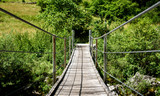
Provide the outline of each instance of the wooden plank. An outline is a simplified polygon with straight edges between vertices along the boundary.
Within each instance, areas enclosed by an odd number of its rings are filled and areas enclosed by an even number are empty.
[[[107,96],[108,92],[105,88],[107,88],[103,86],[105,85],[102,80],[99,79],[100,77],[94,65],[90,55],[89,53],[89,49],[87,44],[78,44],[80,45],[75,45],[77,46],[73,58],[71,65],[70,65],[68,70],[63,80],[57,90],[55,95],[58,96],[69,96],[67,95],[76,96],[80,95],[83,96],[102,96]]]
[[[67,65],[62,74],[58,80],[54,85],[53,87],[52,85],[52,87],[48,94],[45,95],[48,96],[53,96],[54,95],[56,90],[62,81],[64,77],[65,78],[67,71],[68,70],[70,65],[71,65],[72,59],[72,58],[74,55],[75,50],[73,50],[71,57],[68,64]]]

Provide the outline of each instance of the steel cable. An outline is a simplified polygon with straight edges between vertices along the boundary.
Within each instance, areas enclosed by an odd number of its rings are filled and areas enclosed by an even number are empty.
[[[152,50],[140,51],[135,51],[123,52],[104,52],[95,48],[92,50],[96,50],[102,53],[115,54],[119,54],[132,53],[151,53],[160,52],[160,50]]]
[[[123,85],[127,87],[141,96],[144,96],[142,94],[132,88],[121,81],[107,72],[98,64],[98,61],[97,64],[101,70],[107,74],[114,79]]]
[[[7,50],[0,50],[0,52],[4,52],[8,53],[6,52],[13,53],[23,53],[36,54],[34,53],[40,54],[38,53],[43,54],[51,54],[53,52],[32,52],[20,51]]]
[[[106,53],[119,54],[128,53],[151,53],[160,52],[160,50],[149,50],[145,51],[135,51],[123,52],[103,52]]]
[[[63,37],[60,37],[45,30],[27,21],[9,12],[4,9],[0,8],[0,12],[1,11],[11,16],[16,18],[17,19],[21,21],[34,27],[48,34],[59,38],[64,39]]]

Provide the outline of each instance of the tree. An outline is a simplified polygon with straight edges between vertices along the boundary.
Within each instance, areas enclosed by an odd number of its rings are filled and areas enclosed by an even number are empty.
[[[92,2],[90,9],[93,14],[96,15],[100,16],[100,17],[103,23],[104,19],[115,21],[114,20],[120,19],[127,20],[131,17],[129,16],[136,15],[140,10],[137,8],[138,4],[134,3],[129,0],[125,1],[127,0],[120,0],[110,1],[100,0],[96,0]]]
[[[88,35],[88,31],[86,34],[87,27],[86,25],[90,23],[91,19],[91,17],[89,13],[86,10],[80,9],[78,5],[71,0],[53,0],[49,1],[46,1],[47,6],[44,11],[43,13],[42,11],[41,18],[43,18],[45,20],[46,26],[50,27],[51,28],[52,26],[52,31],[53,31],[58,34],[59,33],[65,31],[69,33],[70,33],[72,29],[75,30],[77,39],[78,38],[81,38],[82,34],[86,36]],[[45,5],[41,4],[43,5],[42,7]]]

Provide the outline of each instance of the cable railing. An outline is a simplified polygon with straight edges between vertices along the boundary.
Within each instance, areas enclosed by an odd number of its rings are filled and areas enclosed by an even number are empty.
[[[120,83],[124,86],[128,88],[137,94],[141,96],[142,96],[144,95],[133,88],[123,82],[116,77],[109,73],[108,70],[110,69],[107,69],[107,62],[108,62],[107,58],[108,54],[116,54],[114,55],[121,54],[133,54],[148,53],[155,53],[160,52],[160,50],[152,50],[136,51],[120,52],[111,52],[107,51],[107,36],[111,33],[122,27],[128,23],[136,19],[137,18],[138,18],[142,15],[155,8],[160,5],[160,1],[158,2],[142,12],[137,15],[126,22],[124,23],[112,30],[99,37],[92,37],[92,33],[90,29],[89,32],[89,47],[90,53],[92,57],[95,62],[95,64],[96,68],[100,68],[100,69],[103,73],[103,79],[106,84],[108,83],[107,80],[107,75],[112,78],[116,81]],[[98,56],[98,52],[100,52],[101,53],[103,57],[103,68],[98,62],[98,58],[97,60]],[[98,47],[98,39],[101,39],[103,42],[103,50],[99,50]],[[93,44],[93,40],[95,40],[95,44]],[[98,57],[101,58],[102,58],[102,57]]]
[[[13,50],[16,48],[10,48],[4,45],[6,47],[2,47],[2,49],[0,49],[1,64],[3,64],[3,61],[4,61],[11,58],[16,60],[15,61],[15,62],[9,62],[14,64],[16,64],[15,63],[17,59],[25,59],[23,60],[25,61],[21,60],[18,62],[23,62],[28,61],[25,63],[29,63],[31,64],[34,62],[35,62],[34,58],[36,57],[39,58],[43,57],[43,55],[46,55],[47,61],[48,62],[53,65],[52,69],[53,69],[52,73],[46,73],[42,74],[39,76],[37,76],[37,80],[36,80],[33,82],[28,81],[28,84],[24,85],[25,84],[20,84],[19,87],[11,90],[10,89],[9,93],[4,93],[5,96],[9,96],[11,95],[20,93],[22,90],[25,91],[29,89],[32,89],[33,87],[32,85],[36,84],[37,82],[42,81],[44,82],[47,77],[51,77],[53,80],[52,79],[52,84],[55,84],[57,80],[57,75],[59,75],[61,74],[57,71],[61,70],[63,71],[66,66],[66,65],[70,58],[72,51],[73,49],[74,51],[74,32],[72,29],[72,36],[66,37],[60,37],[45,30],[23,19],[11,13],[4,9],[0,8],[0,12],[1,11],[23,22],[39,30],[47,35],[48,35],[48,39],[53,39],[51,40],[50,40],[49,44],[45,44],[45,45],[49,45],[49,48],[46,49],[51,51],[52,52],[48,52],[44,49],[43,48],[38,51],[34,51],[30,50],[28,51],[21,49],[17,50]],[[61,59],[63,60],[57,60],[58,57],[56,56],[61,56]],[[7,56],[8,57],[4,59],[6,60],[2,60],[3,59],[3,56]],[[56,46],[60,46],[58,50],[57,50]],[[41,40],[40,40],[37,42],[41,44]],[[29,69],[30,68],[32,68],[30,67],[35,65],[30,65]],[[12,75],[16,75],[17,73],[15,74],[9,74]],[[33,56],[31,55],[35,55],[35,57],[31,57]],[[25,78],[29,80],[31,79],[29,78]],[[27,70],[34,71],[30,69]],[[42,77],[43,78],[38,78],[38,77]],[[3,89],[0,90],[1,91],[3,91]],[[4,89],[4,91],[6,90],[8,89]],[[16,86],[16,83],[15,85],[12,86]],[[40,46],[38,45],[37,45],[38,47]],[[46,39],[45,37],[44,40]],[[5,87],[8,88],[10,87]],[[39,65],[41,65],[40,63]],[[19,70],[18,68],[17,70]],[[10,81],[12,81],[11,79]],[[59,44],[60,43],[62,44]],[[59,45],[56,45],[57,44]],[[11,56],[13,57],[10,57]],[[4,70],[5,72],[5,69]]]

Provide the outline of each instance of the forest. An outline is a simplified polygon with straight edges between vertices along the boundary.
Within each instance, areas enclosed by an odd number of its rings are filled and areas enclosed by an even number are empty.
[[[89,30],[92,30],[92,37],[98,37],[109,32],[120,25],[159,1],[160,0],[0,0],[0,7],[34,24],[47,31],[60,37],[65,37],[67,40],[67,63],[69,60],[69,36],[72,36],[72,30],[75,30],[75,43],[89,43]],[[51,36],[28,25],[0,11],[0,83],[0,94],[3,96],[15,95],[20,96],[43,96],[48,93],[53,84],[52,79],[53,64],[52,55],[52,36]],[[107,54],[107,72],[111,74],[126,84],[127,84],[145,96],[160,96],[160,56],[160,52],[137,53]],[[160,5],[145,14],[115,31],[107,36],[107,52],[124,52],[137,51],[160,50]],[[64,69],[63,62],[64,64],[64,40],[56,37],[56,51],[57,49],[56,58],[57,70],[56,75],[60,76]],[[121,96],[139,96],[128,88],[122,85],[111,77],[107,75],[107,81],[109,85],[119,86],[116,92]],[[103,67],[103,53],[98,52],[98,64]],[[98,50],[103,51],[103,38],[97,40],[98,42]],[[155,80],[149,81],[142,77],[147,76]],[[132,82],[133,77],[136,78],[137,82]],[[26,2],[36,2],[36,4],[30,4]],[[99,71],[103,76],[103,73],[100,69]],[[140,74],[137,78],[136,74]],[[95,45],[95,40],[92,41]]]

